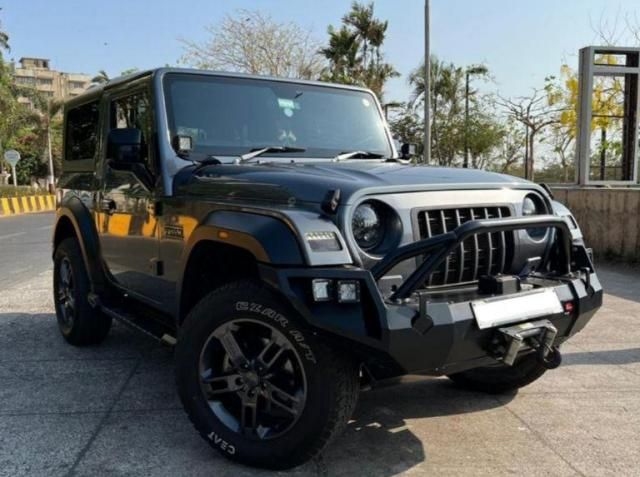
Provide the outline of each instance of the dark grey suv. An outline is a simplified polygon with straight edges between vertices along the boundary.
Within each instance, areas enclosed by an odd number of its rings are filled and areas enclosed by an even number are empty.
[[[286,469],[313,458],[347,424],[361,387],[406,374],[446,375],[460,386],[501,393],[527,385],[560,363],[559,345],[584,327],[601,304],[603,292],[572,214],[538,185],[512,177],[476,170],[414,166],[398,156],[375,96],[368,90],[347,86],[178,69],[157,69],[114,80],[67,102],[64,119],[64,157],[53,247],[55,304],[60,331],[69,343],[80,346],[97,344],[106,338],[113,318],[126,323],[175,348],[176,384],[186,412],[200,434],[225,456],[250,465]]]

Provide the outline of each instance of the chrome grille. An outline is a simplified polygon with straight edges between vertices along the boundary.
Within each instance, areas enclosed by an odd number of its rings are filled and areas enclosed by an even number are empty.
[[[512,232],[497,232],[493,233],[477,234],[467,239],[453,252],[446,259],[428,279],[426,286],[439,286],[476,281],[481,276],[487,274],[492,275],[508,272],[513,258],[514,242]],[[420,239],[430,238],[437,235],[451,231],[460,225],[471,220],[508,217],[512,214],[507,206],[492,206],[490,207],[472,207],[426,210],[419,211],[417,215],[417,221]]]

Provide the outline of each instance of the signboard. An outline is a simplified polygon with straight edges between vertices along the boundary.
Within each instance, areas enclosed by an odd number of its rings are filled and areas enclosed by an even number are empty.
[[[12,179],[13,183],[17,188],[17,176],[15,168],[16,164],[20,161],[20,155],[18,151],[12,150],[7,150],[4,154],[5,161],[9,163],[11,167],[12,171]]]
[[[4,154],[4,158],[6,162],[8,162],[12,168],[17,164],[21,157],[18,151],[12,150],[7,150]]]

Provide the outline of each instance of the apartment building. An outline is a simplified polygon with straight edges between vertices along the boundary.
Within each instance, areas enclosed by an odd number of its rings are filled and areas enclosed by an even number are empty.
[[[67,73],[54,70],[50,68],[50,60],[42,58],[34,58],[24,57],[19,59],[19,66],[14,67],[14,79],[16,83],[21,86],[34,87],[40,92],[49,97],[56,100],[62,100],[79,95],[87,89],[91,83],[91,76],[83,74]],[[22,97],[18,100],[25,104],[31,104],[30,99]]]

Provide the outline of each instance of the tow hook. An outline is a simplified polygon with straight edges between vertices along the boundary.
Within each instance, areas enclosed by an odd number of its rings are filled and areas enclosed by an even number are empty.
[[[560,366],[562,360],[562,356],[560,351],[558,347],[554,346],[549,349],[541,345],[538,349],[538,360],[542,366],[543,366],[547,369],[554,369]]]
[[[557,330],[549,320],[541,320],[540,321],[524,323],[510,327],[500,328],[499,331],[505,339],[507,343],[506,351],[502,357],[502,363],[509,365],[513,365],[520,352],[524,350],[535,350],[538,360],[545,368],[550,369],[556,368],[561,364],[562,358],[559,349],[554,343],[557,334]]]

